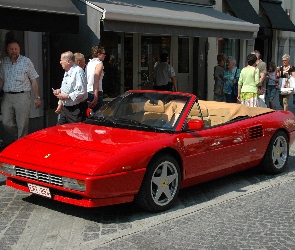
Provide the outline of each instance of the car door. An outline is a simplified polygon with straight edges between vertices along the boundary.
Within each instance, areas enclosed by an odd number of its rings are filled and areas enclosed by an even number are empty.
[[[241,165],[247,161],[247,155],[245,158],[245,153],[243,149],[244,145],[244,137],[243,132],[234,121],[233,123],[212,127],[198,131],[191,132],[189,131],[184,134],[182,139],[185,157],[184,163],[186,167],[186,177],[191,178],[199,175],[203,175],[219,171]]]

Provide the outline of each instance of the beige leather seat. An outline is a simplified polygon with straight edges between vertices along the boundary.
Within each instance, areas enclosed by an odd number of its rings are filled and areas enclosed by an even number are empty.
[[[149,100],[145,103],[144,108],[144,110],[145,112],[142,119],[142,123],[154,126],[161,126],[168,122],[168,116],[165,112],[165,108],[164,103],[160,100],[157,101],[157,103],[150,102],[150,100]]]
[[[205,128],[211,126],[211,122],[209,113],[206,105],[204,104],[199,104],[200,108],[200,109],[198,108],[196,103],[195,103],[192,108],[188,116],[188,119],[201,119],[203,118]],[[200,112],[201,110],[201,114]]]

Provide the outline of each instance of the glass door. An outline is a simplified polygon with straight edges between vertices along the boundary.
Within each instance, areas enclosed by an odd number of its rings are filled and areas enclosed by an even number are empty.
[[[158,62],[160,57],[160,54],[165,52],[166,53],[170,54],[171,40],[172,39],[168,36],[141,36],[140,60],[139,70],[140,78],[139,88],[142,89],[153,89],[153,74],[154,68]]]
[[[133,89],[133,34],[125,34],[124,41],[124,92]]]
[[[178,72],[176,76],[178,88],[178,91],[192,93],[192,86],[190,83],[190,62],[189,60],[191,59],[190,54],[190,42],[189,37],[178,37]]]

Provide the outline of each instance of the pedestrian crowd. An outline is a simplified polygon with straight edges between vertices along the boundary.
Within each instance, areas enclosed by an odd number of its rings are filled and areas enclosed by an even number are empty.
[[[253,107],[268,107],[274,109],[275,107],[274,98],[279,92],[279,98],[280,104],[284,111],[288,110],[288,104],[290,95],[293,94],[295,86],[295,67],[290,64],[290,56],[286,54],[282,56],[282,62],[283,66],[277,67],[274,62],[270,62],[267,67],[266,63],[262,61],[260,52],[256,50],[247,56],[247,66],[246,66],[240,70],[236,65],[236,59],[231,56],[226,57],[226,55],[222,53],[217,55],[217,64],[214,68],[214,95],[213,100],[218,102],[239,103]]]
[[[103,98],[102,81],[104,74],[103,67],[103,62],[106,55],[105,49],[100,45],[96,45],[91,48],[92,57],[86,66],[84,54],[78,52],[74,54],[70,51],[62,53],[60,59],[60,64],[65,72],[59,89],[52,89],[53,94],[57,99],[57,107],[55,111],[58,115],[57,125],[78,122],[82,121],[86,119],[86,111],[88,107],[96,111],[103,105]],[[31,108],[31,95],[34,94],[34,107],[38,109],[41,105],[41,100],[37,80],[39,76],[35,69],[33,64],[30,59],[20,54],[20,44],[14,37],[8,34],[6,38],[6,49],[7,55],[2,60],[0,67],[1,112],[2,114],[2,124],[5,130],[12,136],[14,141],[28,134],[29,121]],[[4,142],[0,139],[0,147],[5,146]]]
[[[102,45],[96,45],[91,48],[91,54],[92,58],[87,63],[83,54],[78,52],[74,53],[70,51],[63,52],[60,57],[60,64],[64,72],[63,78],[59,88],[52,88],[52,93],[57,99],[57,107],[55,111],[58,115],[56,124],[59,125],[70,123],[80,122],[86,119],[87,108],[91,108],[95,112],[101,108],[103,104],[103,86],[107,88],[114,88],[115,84],[110,79],[111,76],[115,80],[115,67],[113,62],[114,57],[108,55]],[[16,140],[28,134],[29,121],[31,108],[31,94],[34,93],[34,104],[35,108],[41,107],[41,100],[37,80],[39,76],[35,69],[33,64],[30,59],[20,54],[20,43],[9,33],[7,33],[6,40],[6,48],[7,56],[3,58],[0,68],[0,88],[2,95],[1,109],[2,115],[2,123],[5,130]],[[154,81],[153,89],[160,90],[177,91],[177,87],[174,68],[170,65],[168,53],[162,53],[160,56],[160,61],[155,65],[153,73]],[[110,86],[103,85],[103,79],[106,71],[111,75],[106,79]],[[4,142],[0,139],[0,147],[5,146]],[[109,61],[104,64],[105,59]]]

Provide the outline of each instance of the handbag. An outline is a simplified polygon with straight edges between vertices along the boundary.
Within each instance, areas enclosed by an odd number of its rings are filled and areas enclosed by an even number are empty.
[[[258,87],[258,93],[257,91],[258,95],[264,95],[266,91],[267,90],[263,87]]]
[[[289,78],[283,78],[285,79],[285,83],[282,83],[282,87],[280,88],[279,93],[281,95],[289,95],[294,93],[294,90],[291,85],[290,80],[291,82],[291,77]]]

